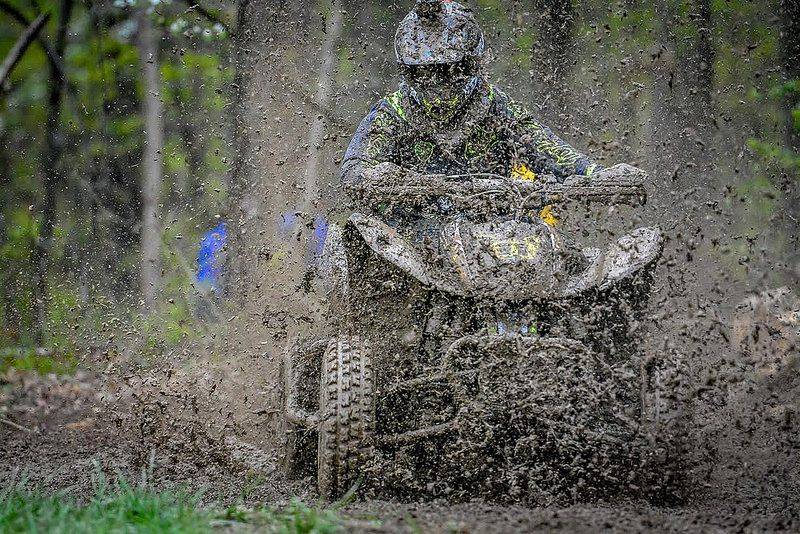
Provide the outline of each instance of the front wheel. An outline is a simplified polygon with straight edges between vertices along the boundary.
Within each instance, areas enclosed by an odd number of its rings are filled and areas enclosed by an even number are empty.
[[[375,430],[374,378],[369,346],[365,339],[355,336],[342,335],[332,339],[323,355],[320,389],[320,418],[318,430],[318,447],[317,480],[320,494],[324,499],[333,500],[342,496],[356,483],[372,456],[372,441]]]

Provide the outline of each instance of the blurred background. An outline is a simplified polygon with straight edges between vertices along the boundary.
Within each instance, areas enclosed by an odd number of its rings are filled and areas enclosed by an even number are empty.
[[[213,278],[209,264],[197,264],[202,236],[222,223],[229,190],[231,122],[229,116],[234,69],[229,59],[231,47],[230,25],[235,22],[235,8],[216,2],[205,5],[166,1],[0,1],[0,55],[8,59],[19,41],[44,14],[46,19],[2,80],[0,91],[0,296],[0,365],[46,368],[71,366],[82,353],[116,347],[107,336],[128,333],[129,346],[154,355],[198,332],[196,317]]]
[[[202,0],[0,0],[0,227],[0,368],[68,370],[82,361],[153,363],[167,354],[202,353],[217,358],[246,353],[255,357],[280,345],[291,328],[313,329],[320,300],[312,285],[314,256],[327,223],[342,216],[336,169],[352,132],[374,102],[397,85],[392,43],[395,27],[414,2],[336,0],[275,2]],[[670,293],[696,313],[710,306],[722,313],[748,295],[776,287],[796,288],[800,275],[797,241],[800,162],[800,3],[786,0],[657,0],[652,2],[575,0],[475,0],[468,2],[483,23],[492,49],[491,77],[568,141],[605,163],[629,161],[650,171],[654,195],[650,214],[669,229],[671,241],[663,266]]]

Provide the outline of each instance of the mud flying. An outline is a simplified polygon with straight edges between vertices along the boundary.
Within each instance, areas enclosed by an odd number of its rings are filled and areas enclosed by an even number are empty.
[[[635,487],[660,500],[680,499],[685,383],[678,354],[644,355],[638,344],[654,266],[662,251],[663,237],[657,227],[639,228],[603,249],[580,247],[557,228],[553,211],[575,202],[644,203],[646,174],[626,164],[602,170],[501,97],[480,73],[486,43],[470,12],[458,4],[420,1],[399,27],[394,49],[406,80],[399,93],[387,98],[382,118],[379,105],[362,124],[345,158],[343,180],[349,185],[355,209],[343,225],[330,228],[323,254],[321,272],[329,302],[329,337],[298,341],[287,349],[285,360],[286,415],[293,424],[310,431],[290,452],[289,471],[314,471],[321,496],[335,500],[357,486],[367,492],[463,499],[479,494],[497,499],[531,503],[576,501],[614,495]],[[474,132],[495,132],[482,150]],[[390,142],[387,130],[401,139]]]
[[[680,493],[680,431],[682,421],[680,359],[672,353],[648,360],[638,349],[630,327],[646,306],[652,266],[661,253],[661,236],[658,228],[641,228],[619,239],[606,250],[574,249],[555,229],[545,224],[501,217],[442,220],[437,246],[415,242],[413,230],[404,235],[377,218],[354,212],[343,228],[334,228],[329,235],[324,257],[335,335],[289,348],[286,358],[287,414],[294,423],[316,431],[316,475],[320,492],[328,498],[340,497],[363,478],[368,490],[469,498],[479,486],[485,495],[532,502],[585,499],[643,486],[655,496],[677,498]],[[642,175],[622,165],[589,180],[579,177],[548,185],[516,184],[498,178],[479,184],[443,184],[451,198],[489,197],[493,205],[504,195],[533,200],[528,209],[540,208],[540,203],[592,198],[607,201],[643,201]],[[296,450],[296,462],[307,462],[313,452]],[[427,182],[424,195],[442,194]]]

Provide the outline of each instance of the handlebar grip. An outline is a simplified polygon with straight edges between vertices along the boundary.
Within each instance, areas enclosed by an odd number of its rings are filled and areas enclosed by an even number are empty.
[[[647,194],[644,188],[641,184],[622,185],[617,184],[613,185],[591,184],[585,185],[571,185],[549,186],[542,189],[542,195],[547,203],[556,202],[560,200],[607,200],[628,203],[632,202],[636,205],[645,203]]]

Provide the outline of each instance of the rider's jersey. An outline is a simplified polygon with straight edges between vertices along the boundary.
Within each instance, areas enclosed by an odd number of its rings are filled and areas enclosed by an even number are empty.
[[[548,174],[560,179],[573,175],[589,175],[600,169],[598,165],[563,141],[548,128],[537,121],[524,109],[491,84],[486,84],[451,127],[437,126],[424,118],[424,113],[407,90],[401,89],[378,102],[360,124],[345,155],[342,167],[342,180],[347,187],[357,184],[362,178],[363,171],[382,162],[390,162],[410,170],[425,174],[467,175],[479,173],[491,173],[515,178],[533,180],[540,174]]]

